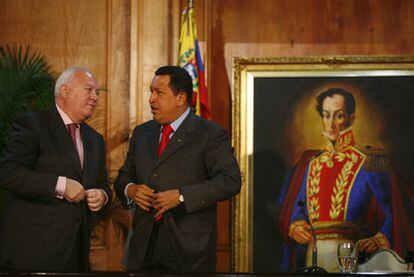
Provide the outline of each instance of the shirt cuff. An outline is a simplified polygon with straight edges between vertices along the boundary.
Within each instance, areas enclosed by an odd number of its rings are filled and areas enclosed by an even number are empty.
[[[109,199],[108,195],[105,190],[101,189],[100,190],[104,193],[105,197],[104,205],[106,205]]]
[[[64,193],[65,193],[66,185],[67,178],[63,176],[59,176],[57,182],[55,189],[55,197],[61,199],[63,199]]]
[[[128,188],[130,185],[134,185],[134,183],[131,183],[127,184],[127,185],[124,190],[124,194],[126,198],[127,202],[127,204],[126,202],[127,206],[131,206],[133,204],[133,200],[129,198],[127,192]]]

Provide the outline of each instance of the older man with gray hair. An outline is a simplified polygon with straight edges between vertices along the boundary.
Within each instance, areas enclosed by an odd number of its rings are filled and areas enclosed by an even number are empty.
[[[99,93],[99,86],[94,76],[86,67],[72,67],[65,70],[57,80],[55,90],[55,105],[49,110],[23,115],[13,123],[9,141],[0,164],[0,185],[5,191],[6,200],[3,214],[0,218],[0,269],[8,271],[35,271],[62,272],[89,271],[90,221],[91,215],[101,210],[111,199],[111,193],[108,187],[107,174],[105,166],[105,149],[103,137],[84,122],[91,117],[96,109]]]

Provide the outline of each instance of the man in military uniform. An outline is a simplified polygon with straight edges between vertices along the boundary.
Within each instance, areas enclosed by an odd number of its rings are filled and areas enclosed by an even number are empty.
[[[353,134],[352,127],[355,117],[355,101],[352,94],[342,89],[332,88],[321,93],[317,98],[316,108],[322,119],[326,146],[323,150],[309,150],[304,153],[290,176],[286,193],[281,197],[284,209],[280,217],[280,224],[281,232],[288,244],[283,250],[283,269],[288,269],[288,263],[292,267],[298,267],[311,264],[313,237],[311,231],[310,222],[313,226],[316,234],[318,253],[318,265],[331,272],[338,271],[337,250],[337,243],[355,241],[360,252],[372,253],[381,248],[389,248],[392,243],[392,200],[389,176],[387,170],[387,159],[385,154],[369,149],[360,149],[356,144]],[[380,208],[383,219],[372,229],[367,220],[371,212],[372,202],[376,202]],[[301,200],[304,204],[305,211],[298,204]]]

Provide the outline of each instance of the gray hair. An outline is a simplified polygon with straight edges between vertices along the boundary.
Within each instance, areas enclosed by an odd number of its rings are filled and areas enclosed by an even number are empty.
[[[55,85],[54,96],[56,98],[60,96],[60,90],[62,86],[63,85],[68,84],[75,73],[79,71],[83,72],[89,75],[94,76],[91,71],[87,68],[82,66],[73,66],[64,70],[60,76],[58,78]]]

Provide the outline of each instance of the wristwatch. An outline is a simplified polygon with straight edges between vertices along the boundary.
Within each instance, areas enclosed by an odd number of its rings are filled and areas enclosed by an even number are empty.
[[[184,201],[184,197],[181,193],[179,196],[179,200],[182,204]]]

